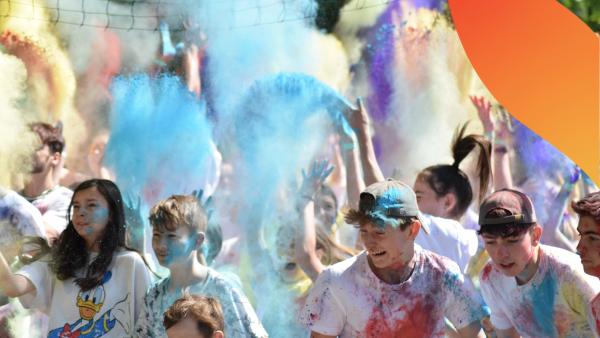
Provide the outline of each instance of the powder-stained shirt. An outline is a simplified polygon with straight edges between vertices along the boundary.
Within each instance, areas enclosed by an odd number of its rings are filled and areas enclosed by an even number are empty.
[[[227,338],[267,337],[267,334],[259,321],[251,305],[243,293],[231,285],[226,279],[213,269],[208,268],[208,275],[204,282],[191,286],[188,292],[192,294],[201,294],[219,301],[223,311],[225,326],[225,334]],[[163,314],[176,300],[170,294],[167,289],[171,277],[170,276],[153,284],[148,290],[144,299],[136,330],[136,337],[158,337],[167,338],[166,332],[163,325]]]
[[[37,237],[41,237],[45,238],[45,231],[41,214],[33,205],[13,191],[9,191],[0,201],[0,230],[2,234],[0,249],[4,249],[6,245],[10,245],[16,242],[24,236]]]
[[[424,249],[448,258],[458,264],[462,273],[466,272],[470,259],[476,254],[478,246],[477,234],[474,230],[464,229],[461,224],[454,220],[431,216],[426,214],[421,214],[420,219],[429,226],[430,234],[426,234],[424,231],[420,231],[414,242]]]
[[[46,260],[40,260],[25,266],[15,273],[30,280],[35,285],[36,290],[18,298],[25,309],[36,309],[47,315],[50,319],[47,338],[58,338],[75,337],[82,338],[113,337],[130,337],[134,333],[136,317],[139,313],[145,291],[151,284],[149,272],[140,255],[136,252],[121,250],[113,259],[111,266],[104,276],[100,285],[88,291],[84,291],[74,283],[74,278],[59,281]],[[90,262],[97,257],[98,253],[90,253]],[[85,273],[81,272],[77,276],[83,277]]]
[[[489,315],[489,310],[471,282],[461,272],[457,264],[446,258],[425,250],[415,247],[416,262],[413,273],[405,283],[391,285],[380,280],[372,271],[365,251],[354,257],[343,262],[333,265],[321,272],[307,300],[304,308],[298,320],[309,329],[317,333],[345,338],[356,337],[375,337],[384,338],[407,337],[444,337],[445,316],[458,330]]]
[[[588,321],[591,328],[593,332],[595,337],[600,338],[600,294],[599,294],[590,301],[587,307],[587,311]]]
[[[587,306],[590,301],[600,290],[600,281],[595,277],[585,274],[578,255],[559,248],[540,245],[539,267],[532,279],[524,285],[517,285],[515,277],[508,277],[490,260],[480,273],[481,291],[486,302],[492,312],[491,317],[492,324],[499,329],[507,329],[514,327],[522,337],[594,337],[588,321]]]
[[[56,186],[46,191],[39,196],[31,198],[23,196],[39,210],[45,223],[51,226],[60,234],[65,229],[68,224],[67,214],[69,205],[73,196],[73,191],[64,187],[56,185]],[[20,195],[23,195],[22,190]]]

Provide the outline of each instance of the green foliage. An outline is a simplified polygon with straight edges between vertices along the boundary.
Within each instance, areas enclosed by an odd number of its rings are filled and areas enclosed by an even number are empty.
[[[600,0],[556,0],[572,12],[577,16],[585,23],[595,32],[600,32]]]

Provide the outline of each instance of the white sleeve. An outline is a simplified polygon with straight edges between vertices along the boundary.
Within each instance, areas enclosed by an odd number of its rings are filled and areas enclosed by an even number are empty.
[[[342,331],[347,322],[345,300],[343,287],[331,280],[331,272],[327,269],[321,272],[313,286],[299,317],[297,321],[310,330],[325,335],[338,336]]]
[[[68,223],[67,216],[68,208],[70,203],[70,199],[65,195],[61,195],[61,197],[54,200],[50,206],[49,204],[48,210],[42,215],[43,221],[51,226],[60,234],[67,227]]]
[[[444,286],[449,288],[448,293],[449,295],[445,310],[445,317],[453,324],[456,329],[461,329],[472,323],[480,320],[490,315],[490,310],[485,304],[482,298],[477,291],[470,279],[457,270],[460,268],[455,264],[452,264],[446,275]]]
[[[135,259],[133,276],[134,280],[134,320],[140,318],[141,309],[144,303],[144,299],[146,295],[147,291],[151,285],[151,281],[149,269],[147,267],[144,263],[141,257],[136,252],[136,259]]]
[[[501,308],[497,301],[493,291],[491,289],[489,283],[486,279],[482,278],[482,275],[487,268],[489,268],[489,265],[486,265],[481,271],[479,276],[482,296],[486,304],[489,308],[491,312],[491,316],[490,316],[492,324],[497,328],[503,330],[510,329],[513,325],[510,319]]]
[[[30,280],[34,285],[36,289],[30,293],[19,297],[18,298],[22,305],[26,309],[36,309],[48,315],[52,305],[52,298],[56,277],[46,262],[41,261],[37,261],[29,265],[27,265],[18,270],[15,274],[23,276]]]

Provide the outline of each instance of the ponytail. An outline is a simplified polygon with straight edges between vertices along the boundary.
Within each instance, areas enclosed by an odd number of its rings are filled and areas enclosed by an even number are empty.
[[[418,178],[422,179],[429,184],[439,197],[445,196],[446,194],[451,193],[456,197],[456,204],[451,213],[451,217],[460,217],[466,212],[473,199],[473,191],[467,176],[463,171],[458,168],[460,164],[476,146],[480,148],[480,152],[477,165],[477,175],[479,178],[479,205],[483,201],[489,184],[492,179],[491,164],[491,159],[492,143],[486,136],[473,134],[465,136],[466,129],[470,122],[469,121],[455,131],[451,147],[454,160],[453,165],[438,165],[429,167],[425,169],[420,173]]]

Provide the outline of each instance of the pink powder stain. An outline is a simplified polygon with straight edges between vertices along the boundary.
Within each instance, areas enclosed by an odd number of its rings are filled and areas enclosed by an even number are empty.
[[[493,264],[487,264],[483,269],[482,276],[482,280],[488,281],[489,280],[489,276],[493,266],[491,265]]]
[[[393,323],[393,327],[389,325],[387,319],[388,317],[378,303],[374,306],[368,323],[365,329],[366,337],[394,338],[402,336],[409,337],[422,337],[443,336],[443,332],[434,333],[435,325],[431,324],[436,322],[436,318],[434,318],[435,306],[433,299],[429,298],[420,299],[414,303],[412,309],[407,309],[405,305],[393,312],[406,311],[406,317]]]
[[[596,332],[600,332],[600,320],[598,314],[598,313],[595,307],[592,307],[592,312],[595,322],[596,328]]]

